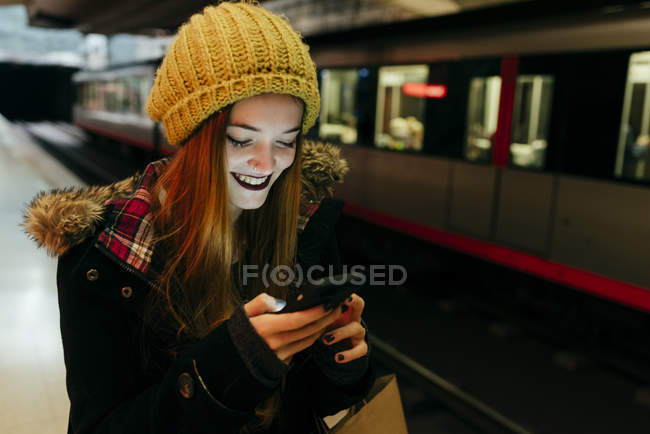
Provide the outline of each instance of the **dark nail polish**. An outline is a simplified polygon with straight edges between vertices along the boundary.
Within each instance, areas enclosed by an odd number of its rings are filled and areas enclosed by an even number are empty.
[[[352,296],[348,297],[347,301],[352,302],[353,300]]]
[[[338,361],[342,361],[344,359],[344,355],[342,354],[338,354],[337,357]]]
[[[346,305],[342,305],[341,309],[342,313],[345,313],[349,308],[350,307]]]
[[[330,342],[334,340],[334,336],[331,334],[329,334],[324,337],[324,338],[326,342]]]

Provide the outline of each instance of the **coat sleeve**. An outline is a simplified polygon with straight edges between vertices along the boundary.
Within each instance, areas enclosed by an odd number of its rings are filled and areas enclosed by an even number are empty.
[[[361,401],[366,397],[373,385],[376,377],[375,369],[372,362],[368,363],[367,367],[361,378],[355,382],[350,384],[340,384],[324,374],[317,364],[314,362],[313,357],[308,357],[304,366],[304,370],[301,374],[302,377],[308,379],[309,388],[312,392],[312,406],[317,415],[321,417],[332,415]]]
[[[263,382],[249,372],[230,336],[228,319],[205,338],[177,357],[161,378],[144,381],[140,365],[140,353],[133,333],[134,321],[131,313],[121,305],[120,296],[113,298],[104,294],[116,288],[119,294],[122,282],[112,277],[119,274],[122,281],[125,273],[114,264],[92,255],[102,255],[91,246],[79,245],[59,258],[57,274],[61,328],[67,377],[66,382],[70,402],[69,433],[94,434],[235,433],[252,417],[255,405],[273,393],[280,383],[281,378],[268,378]],[[94,268],[98,277],[87,279],[87,268]]]

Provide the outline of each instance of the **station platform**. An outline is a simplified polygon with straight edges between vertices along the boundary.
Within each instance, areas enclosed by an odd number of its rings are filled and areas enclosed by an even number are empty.
[[[0,316],[2,356],[0,360],[0,375],[2,382],[0,397],[0,432],[15,434],[61,434],[67,431],[69,403],[65,387],[65,372],[59,327],[59,318],[56,285],[56,261],[46,255],[44,250],[38,251],[19,226],[24,206],[38,191],[72,185],[84,185],[81,181],[45,152],[22,131],[0,116],[0,246]]]

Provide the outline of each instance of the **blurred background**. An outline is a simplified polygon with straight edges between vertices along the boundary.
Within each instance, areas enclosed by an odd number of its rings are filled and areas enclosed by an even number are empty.
[[[261,6],[285,15],[304,37],[317,66],[322,101],[319,119],[309,137],[338,144],[352,169],[335,195],[346,202],[337,230],[345,264],[400,264],[409,271],[404,285],[361,288],[375,361],[380,373],[396,372],[409,433],[650,433],[650,57],[650,1],[361,0],[265,0]],[[23,208],[37,192],[54,188],[115,182],[176,151],[166,141],[162,125],[151,121],[143,109],[156,70],[179,25],[210,1],[170,1],[0,0],[0,321],[3,351],[0,360],[0,432],[9,433],[66,433],[69,408],[58,321],[55,260],[36,248],[18,228]]]

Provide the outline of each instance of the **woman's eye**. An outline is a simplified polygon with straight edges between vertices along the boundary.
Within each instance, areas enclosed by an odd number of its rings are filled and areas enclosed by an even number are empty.
[[[295,142],[295,140],[291,142],[286,142],[278,141],[278,143],[284,146],[292,148],[294,146]]]
[[[229,136],[227,136],[227,138],[234,146],[238,146],[243,147],[241,146],[246,146],[251,141],[239,141]]]

